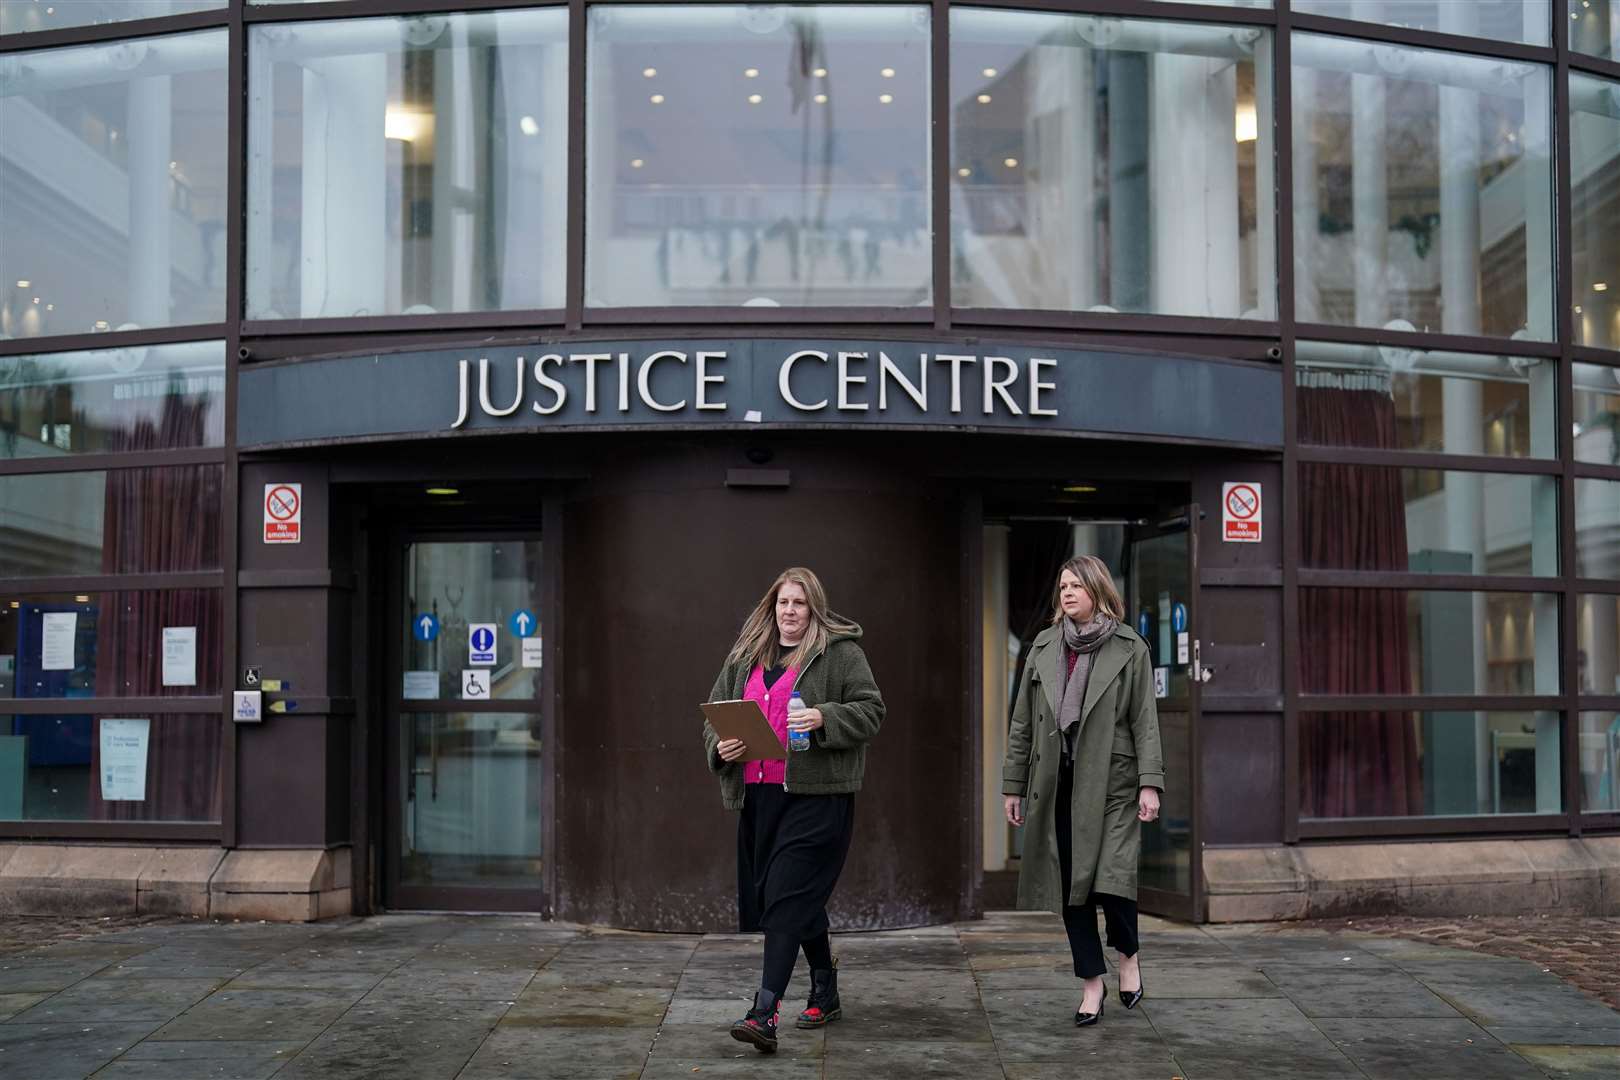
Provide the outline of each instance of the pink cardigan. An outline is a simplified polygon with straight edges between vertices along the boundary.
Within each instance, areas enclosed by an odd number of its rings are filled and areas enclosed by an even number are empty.
[[[762,667],[756,665],[749,677],[744,695],[745,699],[759,702],[766,717],[785,750],[788,745],[788,706],[797,675],[797,669],[790,667],[777,680],[768,691],[765,685]],[[752,761],[744,764],[745,782],[750,784],[761,783],[785,785],[786,761]]]

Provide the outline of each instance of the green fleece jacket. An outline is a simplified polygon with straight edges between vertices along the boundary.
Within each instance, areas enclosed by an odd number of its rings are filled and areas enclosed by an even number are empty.
[[[838,794],[858,791],[862,785],[868,743],[879,730],[886,708],[859,640],[862,634],[858,626],[853,633],[834,636],[825,650],[810,659],[794,684],[808,707],[820,709],[825,726],[813,732],[810,749],[788,753],[785,789],[798,794]],[[745,784],[743,763],[725,763],[718,754],[718,736],[706,719],[702,728],[708,768],[719,777],[725,808],[739,811],[744,804]],[[732,663],[722,669],[710,693],[709,701],[739,700],[744,696],[752,668],[743,663]]]

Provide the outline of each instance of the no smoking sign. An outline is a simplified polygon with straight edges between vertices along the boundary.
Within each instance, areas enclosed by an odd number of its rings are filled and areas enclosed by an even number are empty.
[[[1260,483],[1244,482],[1228,482],[1223,484],[1222,505],[1223,527],[1223,540],[1227,542],[1259,543],[1262,539],[1262,487]]]
[[[301,483],[266,483],[263,508],[264,544],[295,544],[300,542],[302,506]]]

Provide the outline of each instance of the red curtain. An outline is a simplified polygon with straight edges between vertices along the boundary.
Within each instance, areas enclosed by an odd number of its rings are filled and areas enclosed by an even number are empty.
[[[96,693],[98,697],[165,696],[218,693],[222,685],[223,636],[221,594],[219,589],[176,589],[102,594],[97,636]],[[223,466],[209,464],[109,470],[105,492],[103,572],[182,572],[220,568]],[[99,736],[92,737],[92,775],[89,816],[93,820],[218,821],[221,813],[219,757],[224,721],[215,714],[153,715],[148,739],[146,800],[105,802],[100,795]],[[184,399],[177,386],[166,398],[157,422],[144,422],[115,438],[114,450],[128,452],[205,444],[208,401]],[[163,630],[168,627],[196,627],[196,687],[165,687],[162,682]]]
[[[1325,818],[1410,815],[1423,813],[1421,764],[1416,714],[1395,712],[1303,713],[1300,720],[1301,816]],[[1412,689],[1405,594],[1401,590],[1308,588],[1300,592],[1301,690],[1317,694],[1406,694]],[[1409,563],[1400,469],[1305,463],[1301,465],[1300,504],[1302,567],[1406,572]],[[1298,391],[1299,441],[1330,446],[1396,448],[1396,417],[1392,397],[1362,376],[1303,374]]]

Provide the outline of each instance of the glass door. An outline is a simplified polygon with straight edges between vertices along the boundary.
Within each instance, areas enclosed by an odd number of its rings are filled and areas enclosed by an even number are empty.
[[[544,864],[545,762],[542,736],[545,632],[550,611],[544,587],[542,540],[534,534],[434,536],[402,534],[392,546],[393,634],[388,723],[386,904],[395,909],[542,910],[545,901]]]
[[[1201,683],[1197,629],[1197,506],[1192,506],[1156,521],[1131,527],[1126,544],[1127,614],[1149,645],[1153,661],[1166,784],[1159,820],[1143,826],[1139,895],[1141,910],[1187,921],[1203,920],[1197,812],[1198,715]]]

